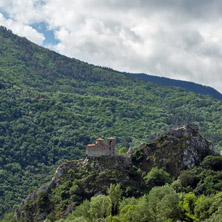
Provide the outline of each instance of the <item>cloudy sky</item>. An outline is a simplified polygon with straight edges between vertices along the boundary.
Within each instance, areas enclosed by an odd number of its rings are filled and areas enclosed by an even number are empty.
[[[47,47],[67,56],[72,57],[97,65],[110,67],[116,70],[139,73],[145,73],[160,76],[191,81],[211,86],[222,92],[222,0],[0,0],[0,24],[7,27],[20,36],[24,36],[30,40],[42,46]]]

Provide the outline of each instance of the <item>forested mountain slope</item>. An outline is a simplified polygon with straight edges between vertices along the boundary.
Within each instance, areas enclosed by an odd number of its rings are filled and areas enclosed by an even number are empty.
[[[199,126],[201,133],[218,147],[222,146],[222,119],[221,115],[222,103],[210,97],[198,95],[178,88],[166,87],[152,83],[139,80],[122,73],[88,64],[75,59],[68,58],[46,49],[40,47],[23,38],[17,36],[2,26],[0,32],[0,152],[0,215],[9,210],[23,199],[33,187],[39,186],[50,179],[53,171],[59,164],[67,160],[84,158],[85,147],[88,143],[92,143],[96,138],[113,136],[117,138],[118,148],[125,147],[132,147],[155,137],[157,132],[167,129],[171,126],[190,122],[194,122]]]
[[[136,78],[152,82],[160,84],[167,86],[171,86],[180,87],[192,92],[197,93],[204,95],[209,95],[216,99],[222,100],[222,94],[218,92],[218,91],[211,87],[187,81],[178,80],[162,77],[155,76],[144,74],[128,74],[135,77],[137,77]]]

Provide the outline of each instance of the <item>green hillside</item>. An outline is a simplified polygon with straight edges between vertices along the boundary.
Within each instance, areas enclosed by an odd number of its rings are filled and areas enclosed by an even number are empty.
[[[193,122],[199,126],[201,133],[215,144],[218,148],[222,146],[222,119],[221,115],[222,107],[222,102],[206,96],[202,96],[180,89],[162,86],[136,79],[110,69],[93,66],[75,59],[71,59],[35,45],[24,38],[19,37],[1,26],[0,31],[0,151],[0,216],[12,209],[26,196],[33,187],[38,187],[50,179],[58,164],[71,159],[79,159],[84,157],[85,147],[88,143],[94,142],[96,138],[113,136],[117,138],[118,148],[125,147],[133,147],[154,137],[157,132],[168,129],[171,125],[179,125],[184,123]]]

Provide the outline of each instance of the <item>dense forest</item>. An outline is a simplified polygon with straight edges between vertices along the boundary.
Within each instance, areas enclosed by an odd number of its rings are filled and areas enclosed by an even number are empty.
[[[216,99],[222,100],[222,94],[213,88],[208,86],[206,86],[199,84],[187,81],[178,80],[162,77],[155,76],[144,74],[128,74],[137,78],[148,81],[156,83],[167,86],[171,86],[180,87],[192,92],[198,93],[204,95],[209,95]]]
[[[167,87],[144,81],[130,77],[126,74],[109,69],[95,66],[60,55],[47,49],[42,48],[30,42],[26,39],[17,36],[2,26],[0,32],[0,154],[0,215],[3,216],[7,212],[14,210],[26,195],[32,190],[50,180],[56,168],[60,163],[72,159],[79,159],[85,157],[85,148],[88,143],[94,142],[96,138],[113,136],[117,138],[118,149],[133,147],[153,139],[159,131],[163,131],[174,125],[180,125],[186,123],[193,122],[198,125],[202,134],[214,143],[219,150],[222,145],[222,131],[221,127],[222,121],[221,113],[222,109],[222,102],[209,96],[198,95],[180,88]]]

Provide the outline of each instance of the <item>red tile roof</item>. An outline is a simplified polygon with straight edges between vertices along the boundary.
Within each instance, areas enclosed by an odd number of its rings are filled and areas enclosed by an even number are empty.
[[[99,138],[95,141],[104,141],[104,139],[100,138]]]

